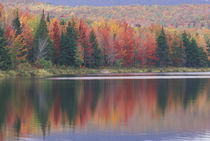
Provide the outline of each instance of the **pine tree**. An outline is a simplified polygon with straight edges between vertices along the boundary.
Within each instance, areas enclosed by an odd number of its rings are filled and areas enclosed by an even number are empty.
[[[193,37],[190,41],[189,35],[184,31],[182,35],[182,39],[184,47],[185,53],[186,63],[186,67],[204,67],[208,66],[208,58],[207,54],[203,51],[203,49],[198,47],[196,40]]]
[[[184,47],[185,52],[186,66],[187,67],[206,67],[208,64],[208,58],[207,54],[203,51],[203,49],[198,47],[196,40],[193,37],[190,41],[189,35],[184,31],[182,35],[182,39]]]
[[[182,34],[182,40],[184,48],[184,51],[185,55],[184,56],[185,60],[184,64],[187,68],[188,67],[192,66],[191,61],[192,57],[191,59],[192,55],[191,57],[190,41],[190,40],[186,32],[184,31]]]
[[[103,59],[102,55],[102,51],[99,49],[98,44],[94,30],[92,30],[90,34],[90,43],[91,47],[93,50],[92,56],[91,56],[93,59],[93,64],[90,65],[93,67],[98,67],[102,65],[102,57]]]
[[[4,31],[0,26],[0,69],[2,70],[6,70],[11,68],[11,64],[12,64],[8,49],[6,49],[7,43],[7,41],[4,35]]]
[[[13,27],[16,32],[16,36],[20,35],[22,33],[21,24],[19,18],[18,10],[17,9],[15,16],[15,17],[12,22]]]
[[[159,36],[158,35],[157,44],[157,51],[156,49],[157,58],[159,59],[157,63],[157,65],[161,67],[168,66],[169,62],[169,47],[165,33],[163,27]]]
[[[181,67],[183,64],[184,55],[184,51],[181,45],[182,44],[179,44],[175,41],[174,40],[172,47],[172,52],[171,57],[173,66]]]
[[[33,63],[34,63],[39,60],[37,59],[45,58],[47,60],[52,60],[53,55],[54,51],[54,49],[52,43],[48,34],[49,32],[46,24],[44,10],[43,11],[42,16],[34,38],[33,45],[30,56],[29,60]],[[41,53],[40,51],[40,47],[44,48]]]
[[[190,46],[191,54],[191,59],[190,57],[191,61],[188,63],[192,66],[190,67],[206,67],[208,63],[208,59],[207,55],[203,50],[202,48],[199,48],[197,44],[195,39],[193,38],[192,38]]]
[[[62,33],[60,43],[60,58],[59,63],[60,61],[60,65],[66,65],[75,67],[79,67],[81,64],[81,60],[79,59],[78,44],[77,39],[78,41],[78,34],[76,29],[75,26],[74,22],[72,21],[73,22],[69,22],[67,27],[66,30],[66,34]]]
[[[66,53],[66,42],[67,44],[65,33],[62,31],[60,39],[60,55],[58,60],[58,64],[63,65],[69,60],[66,60],[67,53],[66,55],[67,51]]]
[[[208,67],[208,55],[204,52],[202,48],[199,48],[199,63],[198,67]]]
[[[47,16],[47,20],[46,18],[47,22],[51,23],[50,22],[50,16],[48,12]]]

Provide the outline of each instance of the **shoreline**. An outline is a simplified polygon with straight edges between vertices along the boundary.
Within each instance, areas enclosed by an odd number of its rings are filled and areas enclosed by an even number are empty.
[[[77,69],[73,68],[61,69],[54,68],[50,69],[41,69],[25,70],[21,70],[17,71],[13,70],[5,71],[0,71],[0,79],[9,78],[7,79],[18,78],[42,78],[59,76],[66,75],[124,75],[122,74],[129,75],[139,75],[145,73],[177,73],[194,72],[203,73],[210,72],[210,68],[183,68],[170,67],[166,68],[109,68],[89,69],[85,68]]]

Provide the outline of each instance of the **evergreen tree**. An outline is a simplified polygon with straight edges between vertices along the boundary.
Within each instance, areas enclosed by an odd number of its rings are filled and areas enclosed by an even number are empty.
[[[43,11],[42,16],[34,38],[33,45],[30,56],[29,60],[33,63],[35,63],[38,59],[45,58],[47,60],[52,60],[53,58],[54,49],[52,43],[48,34],[49,32],[46,24],[44,10]],[[39,49],[42,48],[43,48],[43,50]]]
[[[195,39],[193,37],[190,41],[189,37],[186,32],[183,32],[182,36],[183,46],[184,44],[185,55],[186,63],[186,67],[206,67],[208,64],[208,57],[206,53],[204,52],[202,48],[199,48],[197,44]]]
[[[192,38],[190,46],[190,49],[192,53],[191,55],[191,59],[190,57],[191,61],[188,63],[192,66],[189,67],[206,67],[208,63],[208,59],[207,55],[203,50],[202,48],[199,48],[197,44],[195,39],[193,38]]]
[[[184,51],[181,44],[179,44],[175,41],[174,40],[172,47],[172,52],[171,57],[173,66],[175,66],[179,67],[183,65],[184,55]]]
[[[13,28],[14,28],[16,32],[16,36],[20,35],[22,33],[21,24],[19,18],[18,9],[15,14],[15,17],[12,22]]]
[[[7,43],[7,41],[4,35],[4,29],[3,31],[2,27],[0,27],[0,69],[2,70],[6,70],[11,68],[11,64],[12,64],[8,49],[6,49]]]
[[[66,64],[64,63],[69,61],[67,59],[66,61],[67,52],[65,51],[66,49],[66,44],[67,42],[66,37],[64,32],[62,31],[60,39],[60,55],[58,60],[58,64],[62,65]]]
[[[200,62],[199,51],[199,49],[196,42],[194,38],[193,37],[190,43],[190,45],[188,49],[189,52],[187,53],[189,54],[188,57],[189,57],[188,60],[189,67],[198,67]]]
[[[48,12],[47,16],[47,20],[46,18],[47,22],[51,23],[50,22],[50,16]]]
[[[199,63],[198,67],[208,67],[208,55],[204,52],[202,48],[199,48]]]
[[[70,22],[69,22],[67,27],[66,30],[66,34],[62,33],[60,43],[60,65],[66,65],[75,67],[79,67],[81,65],[81,61],[79,57],[78,44],[77,39],[78,41],[78,35],[77,31],[75,27],[74,21]]]
[[[168,66],[169,62],[169,47],[165,33],[163,27],[161,31],[161,32],[157,39],[157,51],[156,49],[157,58],[159,58],[158,63],[157,61],[157,65],[161,67]]]
[[[94,67],[98,67],[101,66],[102,62],[102,51],[99,49],[98,44],[94,30],[92,30],[90,34],[90,43],[91,47],[93,50],[92,56],[91,56],[93,59],[93,64],[90,66]]]
[[[184,64],[187,68],[188,67],[192,66],[191,61],[192,58],[190,57],[192,57],[191,54],[192,54],[191,51],[190,44],[190,40],[186,32],[184,31],[182,34],[182,41],[184,46],[184,50],[185,56],[184,55],[185,60]]]
[[[209,36],[205,36],[205,38],[207,46],[207,52],[208,62],[208,66],[210,66],[210,59],[209,61],[210,55],[210,40]]]

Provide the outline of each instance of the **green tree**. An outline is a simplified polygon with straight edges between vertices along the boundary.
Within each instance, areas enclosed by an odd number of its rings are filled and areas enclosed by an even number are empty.
[[[49,32],[46,24],[44,10],[43,11],[42,16],[38,27],[36,31],[33,43],[33,45],[31,53],[29,60],[33,63],[34,63],[39,60],[39,59],[44,58],[47,60],[52,60],[53,58],[54,49],[52,43],[48,34]]]
[[[50,16],[48,12],[47,16],[47,20],[46,18],[47,22],[51,23],[50,22]]]
[[[197,44],[195,39],[193,38],[192,38],[190,46],[191,54],[191,58],[189,59],[191,59],[189,63],[190,63],[191,67],[206,67],[208,63],[208,59],[207,55],[203,50],[202,48],[199,48]]]
[[[180,44],[175,41],[174,41],[172,45],[172,52],[171,57],[173,66],[181,67],[183,65],[184,55],[184,51],[181,44]]]
[[[209,59],[210,58],[210,39],[208,35],[205,35],[205,38],[207,46],[207,55],[208,57]],[[209,65],[210,67],[210,61],[208,58],[208,67]]]
[[[208,55],[204,52],[202,48],[199,48],[198,52],[199,50],[199,65],[198,63],[199,67],[208,67]]]
[[[15,17],[12,22],[13,28],[14,28],[16,32],[16,36],[20,35],[22,33],[21,24],[19,18],[18,9],[15,13]]]
[[[185,56],[185,63],[184,63],[186,67],[190,67],[193,66],[193,61],[192,60],[194,56],[192,56],[193,52],[192,48],[190,47],[191,45],[190,39],[188,34],[187,36],[187,33],[184,31],[182,34],[182,40],[184,48]]]
[[[59,64],[62,65],[66,65],[75,67],[79,67],[81,64],[81,60],[79,56],[78,45],[78,33],[75,27],[75,25],[74,21],[70,22],[69,21],[68,25],[66,29],[66,33],[62,33],[61,35],[60,46],[60,57]]]
[[[91,56],[93,59],[93,64],[90,66],[94,67],[98,67],[102,65],[102,61],[103,57],[102,56],[102,52],[99,47],[98,44],[94,30],[92,30],[90,34],[90,39],[89,43],[90,41],[90,46],[92,47],[89,47],[93,49],[93,51]]]
[[[169,62],[169,47],[165,33],[163,27],[161,31],[161,32],[157,39],[157,51],[156,49],[157,58],[159,59],[157,63],[157,65],[161,67],[168,66]]]
[[[204,52],[202,48],[199,48],[197,44],[195,39],[193,37],[190,41],[190,38],[188,34],[184,31],[182,35],[182,39],[184,47],[185,53],[186,65],[185,63],[186,67],[204,67],[208,66],[208,57],[206,53]]]
[[[11,64],[12,64],[10,56],[9,51],[6,47],[8,44],[6,39],[4,35],[4,31],[2,27],[0,27],[0,69],[3,70],[7,70],[11,68]]]

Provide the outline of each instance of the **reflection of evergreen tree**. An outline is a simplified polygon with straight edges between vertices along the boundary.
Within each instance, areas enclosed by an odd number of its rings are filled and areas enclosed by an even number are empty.
[[[21,119],[19,118],[17,118],[15,123],[14,128],[15,128],[17,137],[19,137],[20,133],[21,125]]]
[[[205,86],[206,81],[207,82],[206,80],[196,79],[189,79],[185,80],[185,89],[183,102],[185,109],[189,103],[195,101],[197,98],[199,94],[200,93],[201,93],[203,89],[202,86]]]
[[[48,81],[43,81],[45,80],[39,81],[40,80],[36,81],[35,80],[32,84],[31,82],[31,87],[30,91],[33,92],[28,94],[31,94],[32,101],[34,102],[35,112],[39,122],[40,122],[41,128],[45,137],[46,133],[46,128],[48,123],[49,113],[52,106],[54,100],[54,96],[52,86],[52,82]]]
[[[61,107],[63,112],[66,112],[70,122],[74,125],[75,124],[76,116],[78,112],[78,93],[80,89],[80,84],[81,86],[80,82],[76,81],[58,81],[59,83],[58,82],[57,86],[60,90],[61,103]]]
[[[164,115],[164,113],[167,105],[169,93],[169,83],[168,85],[169,81],[168,83],[169,80],[158,80],[157,83],[158,85],[157,90],[158,102],[158,106]]]
[[[185,108],[186,108],[189,103],[195,101],[200,93],[202,93],[202,91],[206,85],[207,80],[195,79],[189,79],[185,80],[170,80],[170,87],[173,93],[173,97],[174,101],[183,101],[183,104]]]
[[[101,82],[103,81],[99,80],[95,80],[97,81],[85,81],[85,87],[84,91],[86,92],[87,88],[88,85],[88,87],[92,92],[91,95],[92,93],[91,106],[91,112],[94,114],[96,107],[98,103],[98,100],[102,91],[102,84]]]
[[[170,84],[170,89],[172,90],[173,96],[173,100],[176,101],[180,101],[183,96],[183,94],[185,90],[185,85],[184,84],[185,80],[181,79],[182,80],[178,79],[179,80],[170,80],[169,86]]]
[[[6,113],[7,111],[6,106],[10,98],[11,94],[11,86],[9,82],[8,84],[8,81],[1,80],[0,83],[0,133],[2,129],[2,126],[5,124],[6,120],[5,122],[6,118]]]

